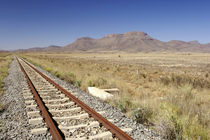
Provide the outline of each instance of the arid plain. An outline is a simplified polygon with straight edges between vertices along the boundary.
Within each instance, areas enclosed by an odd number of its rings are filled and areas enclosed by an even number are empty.
[[[210,129],[210,78],[210,53],[183,53],[179,52],[175,53],[136,53],[114,52],[91,52],[59,53],[35,52],[33,53],[19,53],[19,55],[36,65],[41,67],[60,78],[69,82],[82,89],[87,91],[87,87],[91,86],[95,86],[99,88],[118,88],[120,92],[114,95],[114,98],[107,101],[109,103],[118,108],[123,112],[135,119],[138,122],[149,126],[149,127],[171,139],[180,138],[205,139],[209,139]]]

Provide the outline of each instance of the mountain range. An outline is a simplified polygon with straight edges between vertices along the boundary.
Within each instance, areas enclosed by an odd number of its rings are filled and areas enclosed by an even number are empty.
[[[78,39],[72,43],[65,46],[56,46],[52,45],[44,48],[32,48],[25,50],[21,50],[24,51],[59,51],[63,52],[63,51],[67,52],[78,51],[115,51],[136,52],[205,52],[210,53],[210,43],[206,44],[202,44],[197,41],[192,41],[188,42],[176,40],[174,40],[166,42],[153,38],[146,33],[144,32],[140,32],[134,31],[136,32],[129,32],[122,34],[110,34],[99,39],[95,39],[90,37],[83,37]]]

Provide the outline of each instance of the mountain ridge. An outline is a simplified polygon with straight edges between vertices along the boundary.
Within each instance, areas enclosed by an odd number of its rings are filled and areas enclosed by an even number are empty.
[[[27,51],[115,51],[136,52],[168,52],[205,52],[210,53],[210,43],[204,44],[202,44],[195,40],[187,42],[185,41],[177,40],[173,40],[166,42],[153,38],[146,33],[144,32],[134,31],[132,32],[127,32],[123,34],[109,34],[101,38],[97,39],[96,39],[89,37],[83,37],[76,39],[73,43],[66,45],[62,47],[60,46],[56,46],[52,45],[45,48],[35,48],[27,49]]]

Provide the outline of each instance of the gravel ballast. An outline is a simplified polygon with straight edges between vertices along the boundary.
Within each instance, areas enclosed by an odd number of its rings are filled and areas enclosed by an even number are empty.
[[[31,129],[33,129],[33,125],[32,127],[28,122],[28,119],[25,106],[24,99],[22,95],[22,89],[27,83],[23,73],[22,72],[16,59],[14,59],[10,65],[9,72],[8,76],[5,79],[5,92],[0,98],[0,102],[4,105],[3,110],[0,114],[0,139],[47,139],[51,138],[49,131],[47,134],[43,135],[32,135],[31,133]]]

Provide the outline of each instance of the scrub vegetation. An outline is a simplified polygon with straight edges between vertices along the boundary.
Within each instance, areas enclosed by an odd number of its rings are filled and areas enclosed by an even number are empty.
[[[66,81],[79,87],[83,90],[87,90],[87,86],[95,86],[101,88],[117,88],[121,91],[119,94],[115,94],[113,99],[108,100],[107,102],[118,108],[123,112],[133,118],[138,122],[148,126],[168,139],[200,139],[205,140],[210,139],[210,58],[210,54],[184,53],[175,53],[171,54],[165,53],[126,53],[103,52],[99,53],[71,53],[67,54],[39,53],[31,53],[19,54],[34,64],[43,68],[49,72]]]
[[[12,57],[10,53],[0,53],[0,96],[2,95],[4,86],[4,80],[5,78],[8,74],[9,65],[12,60]],[[3,106],[2,102],[1,104],[0,102],[0,111],[2,110]]]

